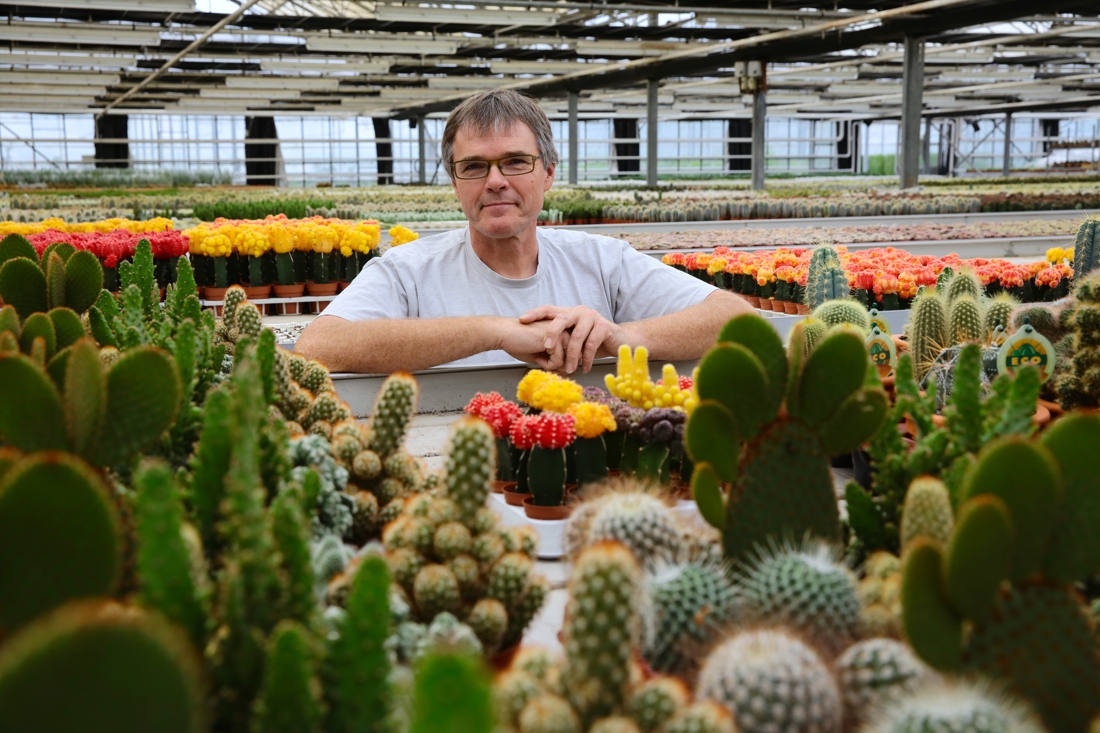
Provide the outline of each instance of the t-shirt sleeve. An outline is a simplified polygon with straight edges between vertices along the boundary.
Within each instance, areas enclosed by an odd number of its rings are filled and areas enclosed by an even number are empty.
[[[614,318],[616,323],[625,323],[672,314],[699,303],[716,290],[714,286],[665,264],[655,257],[639,252],[623,241],[617,291],[614,300]]]
[[[324,309],[323,315],[330,315],[352,321],[408,318],[410,313],[408,294],[395,264],[384,257],[371,259],[349,286]]]

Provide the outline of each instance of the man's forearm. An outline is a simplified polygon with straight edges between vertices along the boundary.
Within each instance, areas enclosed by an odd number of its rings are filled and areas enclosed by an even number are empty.
[[[624,325],[628,341],[633,347],[646,346],[651,358],[670,360],[697,359],[713,346],[721,329],[730,319],[754,311],[747,302],[734,294],[723,291],[716,291],[707,297],[703,302],[673,314],[639,321]]]
[[[331,371],[387,374],[398,370],[417,371],[453,361],[499,347],[495,316],[480,316],[431,319],[411,319],[352,321],[322,316],[303,332],[295,347],[296,352],[325,364]]]

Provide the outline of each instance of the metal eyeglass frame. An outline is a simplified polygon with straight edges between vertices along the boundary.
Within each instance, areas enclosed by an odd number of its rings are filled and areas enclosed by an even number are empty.
[[[467,159],[451,162],[451,174],[458,180],[479,180],[489,177],[494,164],[503,176],[508,177],[525,175],[534,171],[536,164],[543,156],[539,155],[510,155],[494,160],[472,159]],[[531,168],[521,173],[506,174],[500,166],[500,161],[510,158],[529,158],[531,161]],[[456,166],[460,163],[466,162],[482,162],[488,164],[485,175],[474,177],[463,177],[458,175]]]

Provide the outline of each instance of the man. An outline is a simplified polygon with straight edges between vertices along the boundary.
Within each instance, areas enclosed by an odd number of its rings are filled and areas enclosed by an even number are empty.
[[[511,90],[494,90],[475,95],[458,106],[449,117],[442,142],[442,158],[469,224],[466,229],[432,236],[389,250],[383,257],[371,260],[349,287],[303,332],[295,350],[325,363],[331,370],[367,373],[419,370],[443,364],[466,365],[511,362],[513,358],[552,370],[589,371],[594,357],[616,354],[620,345],[646,346],[654,359],[679,360],[699,357],[711,346],[724,322],[751,309],[743,300],[660,263],[618,239],[535,226],[545,193],[551,188],[558,159],[548,119],[534,101]]]

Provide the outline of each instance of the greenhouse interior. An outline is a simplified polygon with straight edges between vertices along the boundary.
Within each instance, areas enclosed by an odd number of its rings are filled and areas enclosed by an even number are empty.
[[[1100,6],[1083,0],[834,0],[509,0],[45,0],[5,6],[0,31],[0,733],[1100,733]]]

